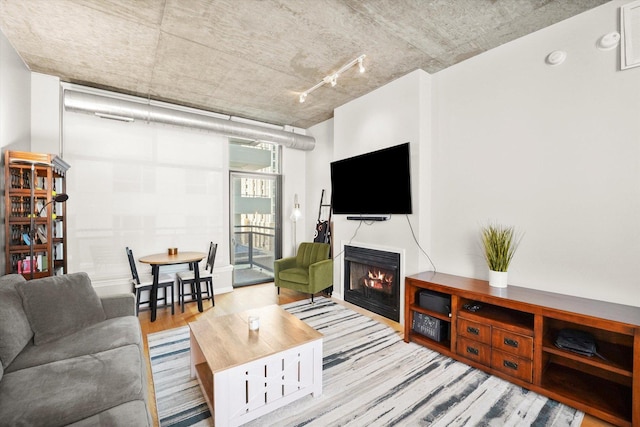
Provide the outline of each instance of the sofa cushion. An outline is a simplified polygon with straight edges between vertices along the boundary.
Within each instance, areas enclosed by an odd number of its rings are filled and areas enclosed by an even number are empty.
[[[103,320],[106,318],[100,299],[92,286],[88,275],[83,272],[58,276],[54,276],[37,279],[17,284],[16,287],[22,298],[25,311],[34,334],[34,345],[40,345],[74,333]]]
[[[104,351],[131,344],[138,345],[143,352],[142,336],[140,330],[138,318],[133,316],[127,316],[109,319],[91,326],[75,333],[44,344],[36,345],[29,343],[6,370],[7,373],[60,360]]]
[[[84,427],[107,426],[113,427],[120,426],[143,427],[152,425],[148,408],[145,402],[140,400],[130,401],[85,419],[69,425],[68,427]]]
[[[0,424],[12,426],[16,425],[33,426],[60,426],[74,423],[133,400],[145,400],[146,390],[146,373],[145,362],[138,346],[132,345],[90,355],[58,361],[5,374],[0,384]]]
[[[22,304],[22,300],[16,288],[16,284],[26,282],[23,276],[18,274],[11,274],[0,277],[0,365],[6,368],[31,340],[33,336],[32,330]]]

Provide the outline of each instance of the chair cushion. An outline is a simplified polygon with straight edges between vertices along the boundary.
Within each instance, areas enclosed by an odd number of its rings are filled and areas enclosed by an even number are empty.
[[[195,277],[194,275],[194,271],[190,270],[186,271],[182,271],[177,273],[179,280],[184,281],[193,281]],[[201,270],[199,274],[200,279],[207,279],[212,277],[212,273],[206,270]]]
[[[52,276],[19,283],[15,286],[21,296],[26,314],[34,334],[34,345],[46,343],[71,334],[106,319],[100,299],[95,291],[87,274],[81,272],[58,276]]]
[[[153,283],[153,276],[151,275],[144,274],[139,276],[140,285],[134,283],[134,287],[140,287],[151,286]],[[170,275],[161,273],[158,278],[159,285],[166,284],[170,284],[174,283],[174,278]]]
[[[292,268],[284,270],[279,273],[279,279],[282,280],[302,284],[308,284],[309,280],[308,269],[300,268]]]
[[[22,300],[16,288],[16,284],[26,282],[23,276],[18,274],[9,274],[0,278],[0,367],[7,367],[32,339],[33,333],[26,314],[23,308]]]

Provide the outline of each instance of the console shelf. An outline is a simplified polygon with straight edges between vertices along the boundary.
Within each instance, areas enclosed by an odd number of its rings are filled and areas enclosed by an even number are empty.
[[[598,353],[602,355],[604,359],[597,356],[589,357],[570,352],[556,347],[553,343],[553,338],[555,335],[548,334],[544,336],[543,347],[543,352],[550,354],[554,354],[564,358],[588,365],[626,377],[633,378],[633,364],[632,355],[626,347],[602,341],[599,342],[598,349]]]
[[[405,278],[405,323],[404,338],[406,342],[413,341],[492,374],[590,414],[615,425],[630,426],[640,425],[640,308],[512,286],[502,289],[491,288],[486,281],[439,273],[427,272]],[[576,329],[587,332],[595,338],[599,355],[588,357],[556,347],[554,341],[561,329]],[[417,312],[429,316],[448,326],[449,338],[438,341],[412,330],[413,319]],[[438,293],[451,299],[451,313],[443,314],[420,307],[417,295],[424,290]]]
[[[413,305],[411,308],[413,311],[429,315],[429,316],[437,318],[446,322],[450,322],[450,316],[437,312],[426,309],[416,305]]]
[[[520,333],[533,336],[534,322],[534,316],[530,313],[508,309],[498,306],[490,304],[484,304],[479,312],[471,312],[464,309],[464,307],[459,311],[459,315],[472,320],[481,321],[490,320],[493,325],[500,326],[505,329]]]
[[[612,417],[620,420],[619,425],[630,425],[628,418],[632,411],[632,390],[614,382],[591,375],[582,370],[571,369],[555,363],[551,363],[545,367],[541,386],[548,392],[548,396],[556,400],[565,402],[597,417],[606,418]],[[610,397],[603,400],[603,395]]]

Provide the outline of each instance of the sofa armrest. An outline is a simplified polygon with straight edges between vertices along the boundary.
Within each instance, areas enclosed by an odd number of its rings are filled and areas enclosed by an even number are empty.
[[[103,296],[101,298],[102,305],[107,318],[110,318],[126,316],[135,316],[135,298],[134,294],[124,293],[122,294],[118,294]]]

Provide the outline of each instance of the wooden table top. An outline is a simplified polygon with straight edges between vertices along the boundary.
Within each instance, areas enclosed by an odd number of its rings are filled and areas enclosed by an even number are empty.
[[[149,255],[143,257],[139,259],[139,262],[149,264],[163,265],[180,264],[191,262],[196,262],[200,261],[205,258],[207,254],[200,252],[179,252],[174,255],[170,255],[166,253],[161,253]]]
[[[322,339],[323,335],[302,321],[275,304],[260,308],[222,316],[215,316],[211,310],[198,320],[189,324],[192,336],[197,341],[209,367],[213,373],[250,362],[315,340]],[[258,316],[260,320],[260,327],[258,331],[249,331],[248,316]]]

